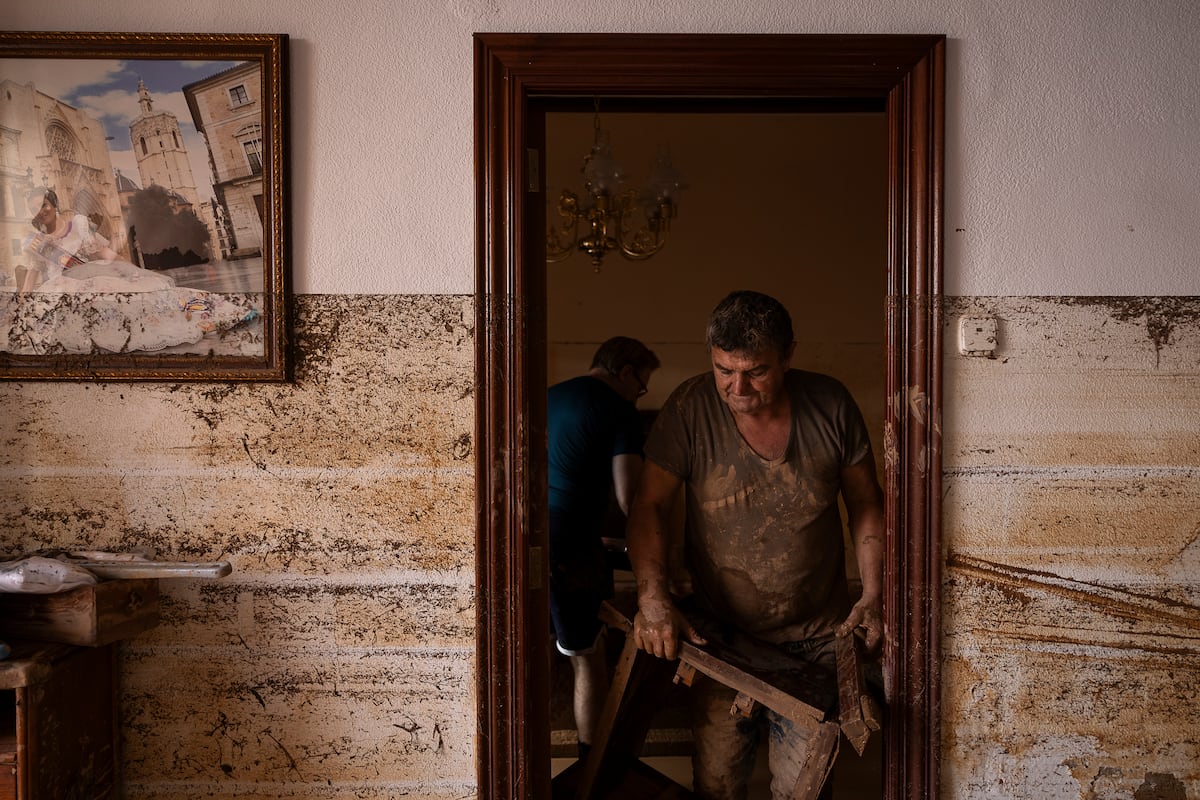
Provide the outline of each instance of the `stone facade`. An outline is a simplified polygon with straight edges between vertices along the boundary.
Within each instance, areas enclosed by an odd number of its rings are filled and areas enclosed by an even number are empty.
[[[87,113],[40,91],[31,83],[22,84],[6,79],[0,81],[0,172],[0,260],[0,286],[8,288],[18,267],[29,265],[22,243],[31,232],[27,193],[37,187],[55,189],[62,209],[93,217],[99,231],[118,252],[126,246],[121,206],[103,126]]]
[[[204,135],[213,172],[213,186],[229,241],[222,250],[224,257],[261,254],[263,243],[263,171],[264,167],[262,81],[261,66],[248,62],[183,87],[194,125]]]

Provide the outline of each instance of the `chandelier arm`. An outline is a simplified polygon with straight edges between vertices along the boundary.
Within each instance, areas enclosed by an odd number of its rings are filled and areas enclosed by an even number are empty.
[[[627,227],[627,221],[641,205],[638,200],[636,193],[631,191],[622,196],[616,215],[616,230],[620,253],[628,260],[639,261],[648,259],[663,249],[669,237],[670,221],[675,213],[675,208],[669,199],[659,200],[657,206],[647,214],[645,224],[630,235]]]
[[[646,260],[659,252],[667,244],[667,237],[664,233],[661,238],[656,237],[654,245],[646,245],[636,242],[632,244],[621,243],[619,249],[622,256],[629,260],[636,261]]]
[[[577,248],[577,237],[578,221],[571,223],[564,223],[561,228],[552,228],[548,231],[546,241],[546,252],[548,261],[561,261],[570,256]]]
[[[558,225],[549,225],[547,232],[546,242],[547,262],[556,263],[567,259],[578,247],[577,243],[579,239],[578,230],[582,215],[579,210],[577,195],[565,189],[560,196],[557,206],[557,212],[561,220]]]

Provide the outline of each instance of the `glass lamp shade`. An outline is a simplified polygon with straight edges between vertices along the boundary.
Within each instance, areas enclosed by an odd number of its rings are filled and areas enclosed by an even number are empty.
[[[677,196],[680,190],[687,188],[685,177],[674,167],[671,161],[669,145],[665,144],[659,144],[647,185],[647,193],[653,196],[656,201],[669,200]]]
[[[611,149],[609,131],[597,129],[592,150],[586,158],[582,171],[585,183],[585,190],[592,194],[612,194],[621,190],[625,179],[624,168],[616,161]]]

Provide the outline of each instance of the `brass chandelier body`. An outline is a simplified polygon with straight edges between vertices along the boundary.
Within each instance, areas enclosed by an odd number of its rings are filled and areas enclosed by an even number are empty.
[[[612,155],[608,131],[601,130],[597,111],[594,124],[594,140],[591,152],[584,158],[582,170],[586,200],[571,190],[563,190],[557,203],[558,224],[549,225],[547,236],[547,262],[561,262],[577,251],[587,254],[597,273],[606,254],[617,250],[625,259],[637,261],[648,259],[665,246],[677,208],[672,195],[684,187],[681,177],[671,164],[667,147],[660,146],[647,187],[641,191],[623,188],[624,174]]]

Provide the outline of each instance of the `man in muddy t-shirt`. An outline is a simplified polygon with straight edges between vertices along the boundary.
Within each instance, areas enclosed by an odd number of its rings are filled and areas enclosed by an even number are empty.
[[[706,642],[677,609],[668,587],[668,521],[679,489],[686,488],[685,555],[698,608],[716,620],[834,672],[834,639],[862,627],[867,648],[874,651],[882,639],[883,505],[869,438],[860,412],[845,387],[832,377],[788,368],[795,348],[790,315],[775,298],[744,290],[727,296],[711,313],[707,336],[713,370],[682,383],[666,402],[646,442],[644,467],[627,529],[629,551],[638,586],[639,607],[633,635],[640,648],[670,660],[677,656],[680,637],[701,645]],[[693,688],[693,781],[698,798],[744,798],[762,715],[744,720],[729,715],[735,691],[700,676]],[[806,744],[786,719],[767,711],[773,796],[790,797]],[[862,596],[852,606],[846,580],[839,493],[845,504],[863,587]]]

